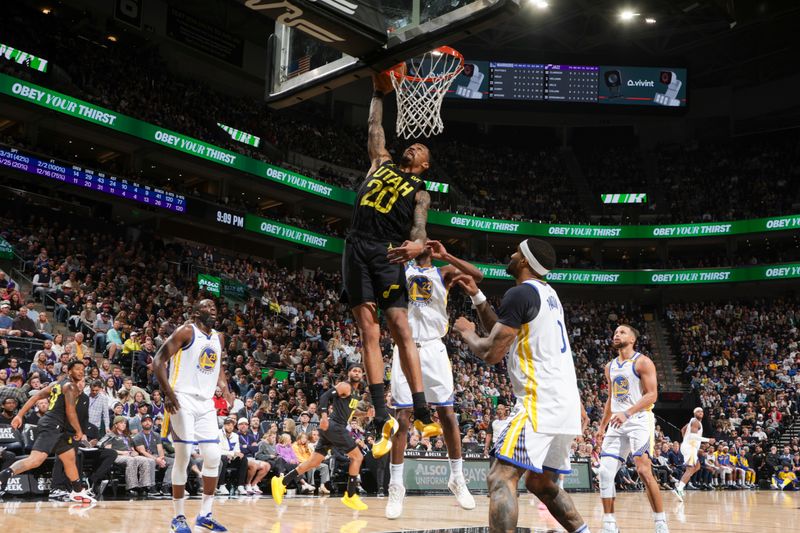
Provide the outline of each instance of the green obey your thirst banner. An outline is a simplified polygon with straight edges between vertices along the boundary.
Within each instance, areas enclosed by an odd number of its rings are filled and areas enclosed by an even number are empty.
[[[126,134],[255,176],[324,198],[352,205],[355,200],[355,193],[274,165],[269,164],[167,129],[156,126],[67,95],[0,73],[0,93],[65,115]],[[494,219],[432,210],[429,214],[429,222],[441,226],[525,237],[533,236],[578,239],[666,239],[710,237],[800,229],[800,214],[747,220],[690,224],[626,226],[610,226],[550,224]],[[432,189],[443,192],[447,184],[426,182]]]

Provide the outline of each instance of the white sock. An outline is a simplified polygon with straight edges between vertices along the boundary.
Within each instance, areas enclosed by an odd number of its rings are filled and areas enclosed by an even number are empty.
[[[557,482],[558,487],[561,489],[565,488],[564,487],[564,479],[566,479],[562,476],[559,476],[559,478]]]
[[[603,515],[603,522],[607,522],[616,523],[615,519],[615,515],[612,513],[608,513]]]
[[[665,513],[663,512],[659,513],[654,513],[654,521],[658,522],[659,521],[667,522],[666,521]]]
[[[404,464],[402,463],[400,464],[390,464],[390,484],[398,486],[404,486],[404,477],[403,479],[404,471]]]
[[[185,499],[182,498],[178,499],[172,499],[175,515],[176,516],[181,516],[181,515],[185,516],[184,507],[184,500]]]
[[[584,524],[572,533],[591,533],[589,528],[587,524]]]
[[[202,516],[210,515],[212,511],[212,507],[214,499],[214,495],[207,495],[203,492],[201,505],[200,514]]]
[[[449,459],[450,468],[451,472],[451,478],[459,478],[463,477],[463,461],[462,457],[457,459]]]
[[[681,481],[679,481],[676,485],[676,489],[680,490],[684,488],[685,486],[685,484]]]

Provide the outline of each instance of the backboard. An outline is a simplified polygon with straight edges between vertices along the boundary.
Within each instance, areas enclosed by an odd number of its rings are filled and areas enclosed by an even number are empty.
[[[338,0],[285,0],[281,2],[266,0],[238,0],[251,10],[276,20],[275,31],[269,42],[269,60],[265,99],[274,108],[286,107],[382,70],[441,45],[452,45],[462,38],[479,32],[517,13],[521,0]]]

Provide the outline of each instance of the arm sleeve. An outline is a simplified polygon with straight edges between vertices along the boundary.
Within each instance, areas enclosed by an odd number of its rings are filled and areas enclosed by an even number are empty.
[[[529,285],[523,283],[512,288],[507,291],[504,296],[498,311],[498,322],[515,329],[519,329],[522,324],[532,321],[537,316],[541,303],[540,297],[538,291]]]
[[[319,405],[320,413],[327,413],[331,398],[333,393],[335,393],[335,388],[331,388],[322,395],[319,400]]]

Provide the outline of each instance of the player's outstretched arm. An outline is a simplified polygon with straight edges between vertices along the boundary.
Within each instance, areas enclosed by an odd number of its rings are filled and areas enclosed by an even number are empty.
[[[454,329],[459,333],[470,348],[473,354],[490,364],[496,364],[502,360],[517,335],[518,329],[507,326],[499,322],[496,322],[488,337],[483,338],[478,336],[475,330],[475,324],[464,317],[459,317],[454,324]]]
[[[449,263],[441,269],[446,287],[449,289],[452,285],[455,277],[460,274],[465,274],[469,276],[477,283],[481,282],[484,276],[482,272],[472,264],[449,253],[441,242],[436,240],[427,240],[426,247],[430,249],[432,258]]]
[[[391,158],[386,148],[385,133],[382,125],[383,113],[383,95],[391,91],[391,83],[384,75],[374,75],[373,79],[374,93],[371,101],[368,122],[368,154],[370,159],[371,165],[368,176],[374,173],[380,165]]]
[[[185,324],[176,330],[162,345],[157,352],[153,362],[154,371],[161,390],[165,400],[165,409],[172,414],[176,413],[180,407],[176,396],[169,382],[167,371],[167,363],[183,346],[187,346],[192,340],[194,333],[191,325]]]

